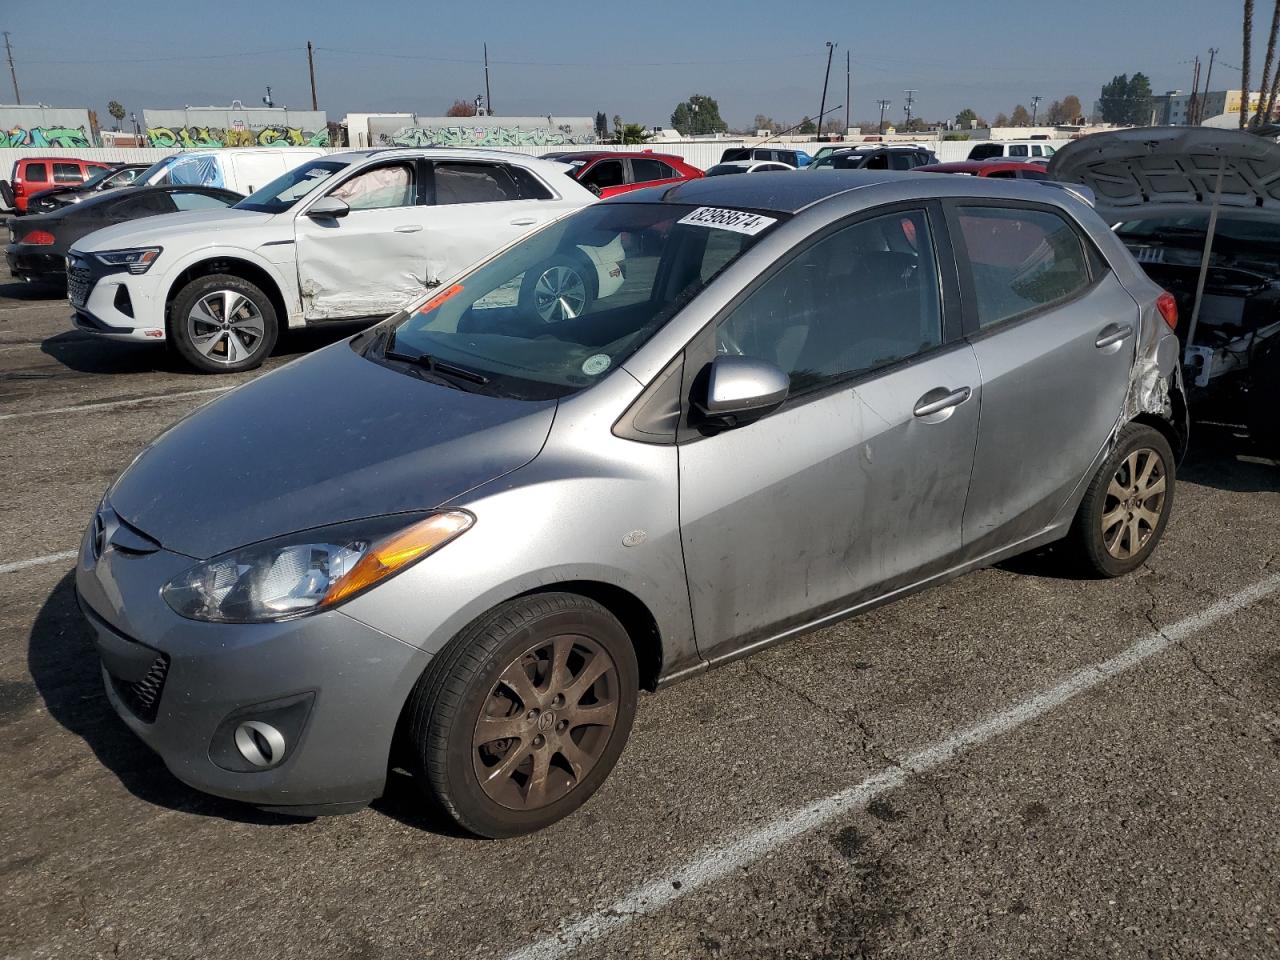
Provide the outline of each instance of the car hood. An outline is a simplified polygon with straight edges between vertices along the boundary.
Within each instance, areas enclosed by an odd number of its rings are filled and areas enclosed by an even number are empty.
[[[1095,193],[1097,211],[1112,224],[1132,217],[1139,210],[1143,216],[1174,213],[1212,206],[1220,167],[1222,171],[1221,206],[1280,211],[1280,144],[1247,132],[1197,127],[1162,127],[1132,129],[1096,134],[1071,142],[1057,151],[1046,169],[1051,179],[1085,184]]]
[[[220,238],[226,231],[240,227],[257,227],[271,219],[273,215],[260,212],[228,208],[221,210],[188,211],[146,217],[107,227],[94,232],[76,245],[76,249],[88,252],[144,246],[164,246],[166,238],[177,236],[189,237],[194,230],[216,230]]]
[[[110,490],[109,501],[119,516],[172,551],[203,559],[259,541],[333,523],[435,507],[531,461],[542,448],[554,417],[556,401],[531,402],[483,396],[424,381],[364,359],[345,340],[244,385],[186,417],[146,448]]]

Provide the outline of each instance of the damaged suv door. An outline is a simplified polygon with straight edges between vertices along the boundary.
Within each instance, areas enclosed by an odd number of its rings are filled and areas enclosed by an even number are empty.
[[[403,158],[361,169],[337,183],[295,217],[299,285],[304,315],[309,321],[377,316],[392,313],[424,290],[427,254],[424,229],[430,208],[424,205],[422,161]]]

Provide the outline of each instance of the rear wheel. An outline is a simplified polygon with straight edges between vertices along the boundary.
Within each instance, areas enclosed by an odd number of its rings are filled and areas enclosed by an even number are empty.
[[[1090,483],[1075,519],[1069,541],[1076,560],[1088,571],[1104,577],[1116,577],[1131,572],[1147,560],[1162,536],[1172,508],[1175,478],[1175,460],[1169,443],[1158,430],[1143,424],[1130,424],[1121,430],[1115,448]]]
[[[603,783],[624,748],[634,716],[638,687],[638,668],[631,640],[622,625],[601,604],[573,594],[542,594],[509,601],[467,627],[435,657],[412,693],[405,715],[417,776],[436,802],[464,828],[485,837],[508,837],[536,831],[574,812]]]
[[[174,300],[169,320],[169,335],[174,348],[191,365],[205,372],[235,372],[257,368],[271,352],[277,337],[277,316],[270,298],[256,285],[238,276],[218,274],[198,278],[189,283]]]
[[[523,310],[535,312],[543,322],[553,323],[581,316],[590,306],[595,298],[595,286],[594,269],[585,258],[567,257],[554,257],[537,265],[526,272],[521,285],[520,300]]]

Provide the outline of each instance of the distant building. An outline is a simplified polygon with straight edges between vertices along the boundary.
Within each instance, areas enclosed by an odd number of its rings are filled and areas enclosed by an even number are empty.
[[[0,105],[0,148],[23,147],[52,148],[83,148],[96,146],[97,134],[92,113],[85,108],[55,108],[44,105]]]
[[[243,146],[328,146],[330,141],[326,115],[323,111],[301,111],[282,108],[246,108],[237,100],[228,107],[185,107],[181,109],[143,111],[144,135],[149,146],[191,148]]]
[[[1192,95],[1178,91],[1172,91],[1160,97],[1153,97],[1153,106],[1157,107],[1154,125],[1185,125],[1189,124],[1192,105]],[[1195,110],[1202,120],[1222,115],[1238,115],[1244,91],[1237,89],[1233,90],[1211,91],[1199,96],[1200,104]],[[1249,92],[1249,116],[1255,114],[1261,105],[1262,92]]]

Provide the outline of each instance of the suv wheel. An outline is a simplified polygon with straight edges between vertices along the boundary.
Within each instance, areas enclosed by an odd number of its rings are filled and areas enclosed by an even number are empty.
[[[632,641],[620,623],[600,604],[576,595],[551,592],[504,603],[466,628],[433,658],[411,695],[406,708],[406,723],[416,777],[446,812],[467,830],[484,837],[509,837],[536,831],[569,815],[589,798],[610,773],[626,743],[634,716],[638,687],[638,669]]]
[[[180,291],[173,303],[169,320],[169,336],[178,353],[191,365],[205,372],[235,372],[257,368],[271,352],[277,337],[277,316],[269,297],[256,285],[238,276],[218,274],[195,279]]]
[[[1161,538],[1172,509],[1175,479],[1174,456],[1167,440],[1158,430],[1143,424],[1130,424],[1121,430],[1115,448],[1090,483],[1075,519],[1070,537],[1071,546],[1076,558],[1086,570],[1104,577],[1117,577],[1130,572],[1146,561]]]

